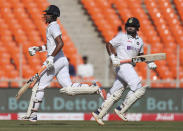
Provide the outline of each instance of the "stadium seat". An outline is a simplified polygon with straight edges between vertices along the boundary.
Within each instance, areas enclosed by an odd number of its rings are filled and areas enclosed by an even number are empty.
[[[1,81],[0,84],[0,88],[8,88],[9,86],[8,82],[6,81]]]
[[[151,85],[152,88],[165,88],[165,87],[162,83],[152,82]]]
[[[37,0],[35,1],[37,5],[37,6],[40,11],[45,10],[48,6],[49,5],[48,1],[44,0]]]
[[[170,31],[171,31],[174,36],[175,39],[178,44],[183,43],[182,39],[179,39],[179,37],[182,37],[183,33],[182,31],[183,29],[177,15],[174,11],[174,9],[173,9],[169,0],[160,0],[162,1],[157,1],[164,17],[166,20],[169,26]],[[175,31],[175,27],[173,26],[177,26],[177,28]]]
[[[75,55],[70,55],[69,57],[71,64],[73,64],[76,68],[77,66],[78,65],[83,63],[81,56],[77,55],[79,54],[73,54]]]
[[[42,11],[46,9],[49,4],[46,0],[8,0],[10,1],[4,0],[0,0],[0,9],[1,7],[0,15],[0,24],[1,22],[0,31],[0,35],[2,35],[5,37],[0,37],[0,54],[4,57],[0,61],[3,69],[7,71],[12,69],[12,72],[5,74],[9,78],[17,79],[19,76],[18,70],[21,68],[20,61],[20,47],[23,47],[22,63],[23,69],[23,78],[28,78],[32,76],[36,72],[39,70],[46,56],[45,53],[38,53],[34,58],[29,56],[28,51],[29,46],[39,46],[45,43],[46,39],[45,40],[46,32],[46,24],[42,20]],[[80,58],[80,64],[82,60],[77,51],[72,41],[71,41],[63,27],[62,26],[63,33],[63,39],[67,37],[69,38],[63,41],[68,49],[66,47],[65,49],[67,53],[65,54],[69,55],[70,59],[75,59],[76,57]],[[18,83],[14,82],[9,84],[12,86],[18,86]],[[1,86],[8,86],[8,82],[4,82]],[[76,60],[72,60],[76,66],[77,65]],[[58,22],[61,26],[60,21]]]
[[[104,40],[107,42],[111,39],[116,35],[118,26],[124,26],[125,21],[131,16],[136,17],[140,20],[141,26],[139,34],[143,39],[145,43],[151,45],[151,53],[165,52],[168,54],[170,54],[165,62],[157,62],[158,67],[158,71],[162,79],[175,79],[177,74],[176,73],[177,55],[175,51],[178,44],[180,47],[180,70],[179,77],[182,78],[183,76],[183,72],[182,68],[183,64],[183,50],[182,52],[183,44],[183,29],[181,24],[183,19],[183,13],[182,9],[183,5],[183,0],[174,0],[174,2],[170,2],[169,0],[137,0],[81,0],[81,2],[84,6],[96,26],[98,30],[102,35]],[[15,70],[14,75],[20,67],[20,47],[23,46],[23,54],[22,59],[24,67],[23,67],[26,72],[25,68],[31,70],[23,74],[24,78],[29,76],[35,72],[39,69],[45,59],[45,54],[37,54],[35,60],[32,59],[27,52],[28,46],[38,46],[45,43],[46,25],[41,19],[42,15],[42,10],[46,9],[49,4],[46,0],[0,0],[0,21],[1,25],[0,28],[0,35],[4,35],[0,39],[0,53],[6,59],[0,59],[0,64],[1,62],[3,70],[7,70],[11,68]],[[62,37],[65,45],[63,50],[67,57],[69,57],[74,65],[77,66],[78,63],[82,63],[82,59],[78,53],[76,48],[61,24],[58,20],[63,33]],[[140,74],[144,80],[146,77],[146,72],[144,69],[145,66],[141,66],[137,68],[141,73]],[[153,84],[156,86],[166,86],[175,87],[175,84],[170,82],[163,84]],[[175,4],[175,10],[171,4]],[[8,65],[5,69],[5,65],[8,64]],[[145,12],[144,7],[146,7],[146,11]],[[32,65],[37,64],[36,67]],[[80,60],[76,60],[77,57]],[[145,48],[145,53],[147,50]],[[175,11],[177,8],[177,12]]]
[[[95,78],[93,77],[83,77],[85,78],[81,79],[83,84],[87,84],[92,85],[92,84],[95,80]]]
[[[8,3],[7,0],[2,0],[0,1],[1,5],[0,3],[0,8],[11,8],[11,4]]]
[[[180,13],[181,20],[183,20],[183,13],[182,9],[183,7],[183,3],[182,5],[183,1],[181,0],[174,0],[174,2],[178,11],[179,15]]]

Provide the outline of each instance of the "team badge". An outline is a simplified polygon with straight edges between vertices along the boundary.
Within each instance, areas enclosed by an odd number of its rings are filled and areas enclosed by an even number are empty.
[[[133,18],[132,17],[129,21],[129,23],[132,23],[133,22]]]
[[[141,43],[138,42],[135,44],[139,45]]]

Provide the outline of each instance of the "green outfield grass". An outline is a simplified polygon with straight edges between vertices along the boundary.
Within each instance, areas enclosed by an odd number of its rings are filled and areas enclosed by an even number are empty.
[[[96,121],[39,121],[35,123],[34,123],[27,121],[10,121],[6,120],[8,121],[0,121],[0,131],[183,131],[183,122],[123,122],[119,121],[105,122],[105,125],[103,126],[99,126],[94,122]]]

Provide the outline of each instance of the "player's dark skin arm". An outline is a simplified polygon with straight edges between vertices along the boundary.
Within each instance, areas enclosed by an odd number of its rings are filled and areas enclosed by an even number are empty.
[[[51,55],[52,56],[56,56],[59,51],[63,48],[64,44],[61,38],[61,35],[60,35],[56,37],[55,40],[56,44],[56,48],[55,49]]]
[[[116,56],[117,54],[115,49],[110,43],[106,43],[106,48],[109,55],[109,56],[113,54]]]
[[[55,38],[56,46],[56,47],[51,56],[56,56],[57,54],[62,48],[64,44],[61,38],[61,35],[60,35]],[[39,50],[37,51],[41,51],[42,50],[42,46],[39,46]],[[46,43],[45,46],[47,49]]]

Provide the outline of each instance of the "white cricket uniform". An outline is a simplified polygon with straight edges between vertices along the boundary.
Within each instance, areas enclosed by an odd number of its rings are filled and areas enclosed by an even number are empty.
[[[41,74],[43,75],[41,76],[39,85],[38,90],[42,90],[46,88],[50,83],[53,79],[55,75],[59,83],[62,87],[66,87],[71,85],[72,84],[69,73],[69,64],[67,59],[64,55],[63,51],[61,49],[58,54],[54,57],[54,69],[52,70],[47,70]],[[46,33],[47,45],[47,56],[51,55],[55,49],[56,47],[55,38],[60,35],[62,35],[60,28],[57,22],[55,21],[53,22],[52,22],[48,25]]]
[[[119,33],[117,36],[112,39],[109,43],[116,49],[117,57],[122,60],[124,59],[128,59],[136,56],[140,53],[143,53],[143,43],[142,39],[138,36],[137,35],[135,39],[131,36],[124,33]],[[121,64],[116,70],[117,77],[114,83],[112,88],[110,90],[108,95],[113,94],[115,91],[127,86],[128,85],[131,90],[134,91],[141,87],[141,81],[134,68],[132,64],[128,63],[124,63],[126,64]]]
[[[119,106],[120,112],[124,113],[133,103],[145,93],[145,89],[143,87],[142,89],[141,81],[136,72],[134,69],[133,65],[130,63],[125,63],[116,68],[116,76],[117,76],[112,88],[110,90],[107,95],[107,99],[103,102],[100,108],[94,113],[98,121],[102,119],[106,114],[115,102],[117,102],[120,98],[124,90],[127,86],[128,85],[130,89],[130,90],[127,94],[125,99],[121,106]],[[135,37],[137,38],[133,38],[132,36],[122,33],[118,33],[109,43],[115,48],[117,55],[118,58],[122,60],[125,59],[129,59],[136,56],[140,53],[143,53],[143,43],[142,39],[138,36]],[[121,116],[120,114],[120,118],[123,118]],[[126,120],[126,118],[124,117],[125,119],[122,120]],[[119,116],[118,114],[120,113],[116,114]]]
[[[93,65],[89,63],[87,64],[82,64],[78,66],[77,70],[78,72],[77,71],[78,75],[78,76],[85,77],[92,77],[94,73],[93,66]]]
[[[35,89],[38,85],[35,96],[33,91],[30,102],[27,113],[27,117],[32,117],[37,116],[37,112],[44,96],[44,90],[50,83],[53,79],[55,75],[59,83],[63,88],[60,89],[60,93],[65,93],[69,95],[84,94],[91,94],[97,92],[99,89],[100,88],[96,85],[94,85],[90,86],[86,84],[74,83],[72,84],[69,73],[69,64],[67,59],[64,55],[64,54],[61,49],[58,54],[54,57],[54,68],[53,68],[49,70],[46,69],[41,75],[39,82],[35,84],[36,85],[32,88]],[[47,42],[47,50],[48,56],[52,54],[56,47],[55,38],[60,35],[61,35],[61,32],[59,26],[56,21],[54,22],[52,22],[48,25],[46,34]]]

